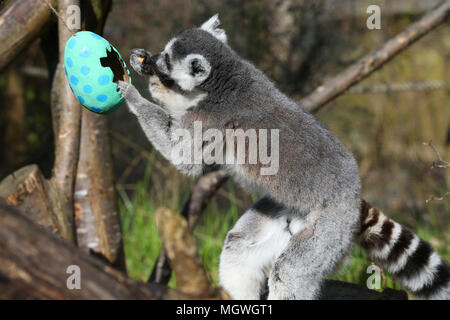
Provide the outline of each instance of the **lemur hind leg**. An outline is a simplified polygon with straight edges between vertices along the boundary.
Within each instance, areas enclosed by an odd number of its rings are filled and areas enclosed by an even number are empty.
[[[276,260],[270,274],[268,283],[269,287],[269,294],[268,299],[287,299],[306,300],[319,298],[321,286],[324,279],[338,267],[343,259],[350,251],[358,226],[359,209],[355,205],[355,208],[331,208],[309,213],[307,227],[293,235],[286,247]]]
[[[265,271],[269,271],[278,256],[288,244],[291,234],[288,229],[289,225],[289,221],[285,214],[281,215],[286,209],[267,198],[262,198],[246,211],[237,222],[227,235],[220,258],[219,271],[219,275],[221,286],[230,294],[233,299],[249,299],[253,300],[260,299],[266,285],[266,276]]]

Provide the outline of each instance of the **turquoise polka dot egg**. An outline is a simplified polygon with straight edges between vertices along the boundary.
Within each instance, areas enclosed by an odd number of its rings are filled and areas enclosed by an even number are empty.
[[[64,59],[64,67],[67,80],[73,93],[80,103],[88,109],[97,113],[106,113],[115,110],[124,102],[120,91],[118,91],[116,81],[121,80],[131,83],[130,73],[126,65],[119,52],[104,38],[90,31],[80,31],[70,37],[65,46]]]

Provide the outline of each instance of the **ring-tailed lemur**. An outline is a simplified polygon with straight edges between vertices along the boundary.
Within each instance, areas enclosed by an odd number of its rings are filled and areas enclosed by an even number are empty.
[[[224,169],[244,187],[261,194],[264,197],[247,210],[228,234],[221,254],[219,270],[221,285],[236,299],[259,299],[265,286],[267,273],[268,277],[269,299],[318,299],[322,282],[339,264],[349,252],[353,243],[357,242],[367,249],[370,256],[392,274],[418,298],[450,299],[450,268],[434,251],[431,247],[412,232],[386,217],[376,209],[361,201],[360,186],[357,164],[350,151],[318,120],[303,108],[279,91],[267,77],[250,63],[240,58],[226,43],[226,34],[219,26],[217,14],[200,27],[186,30],[169,41],[162,52],[154,56],[142,49],[132,49],[130,63],[137,73],[148,76],[150,93],[159,106],[144,99],[132,84],[119,82],[118,86],[130,109],[136,116],[146,135],[156,149],[183,172],[199,176],[208,166],[204,163],[180,163],[172,151],[178,143],[173,133],[180,128],[192,131],[193,122],[201,121],[203,128],[234,129],[279,129],[279,169],[276,175],[260,175],[261,164],[216,164]]]

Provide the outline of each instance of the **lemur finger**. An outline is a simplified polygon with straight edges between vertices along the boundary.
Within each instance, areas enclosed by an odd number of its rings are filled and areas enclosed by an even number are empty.
[[[120,91],[122,95],[122,97],[126,98],[126,94],[131,85],[127,82],[119,80],[117,83],[117,87]]]

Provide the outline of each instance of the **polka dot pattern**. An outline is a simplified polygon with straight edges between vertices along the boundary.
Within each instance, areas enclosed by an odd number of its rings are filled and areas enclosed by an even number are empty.
[[[126,76],[130,73],[120,54],[109,42],[100,36],[89,31],[81,31],[72,36],[68,41],[65,48],[64,70],[70,87],[74,95],[83,106],[96,113],[103,113],[110,112],[118,108],[124,101],[120,91],[117,91],[117,85],[112,82],[114,75],[110,67],[103,67],[99,60],[107,56],[107,52],[114,51],[118,54],[122,64],[125,66]],[[129,80],[131,84],[131,78]]]
[[[71,38],[68,42],[68,46],[71,50],[72,49],[74,48],[76,44],[76,40],[75,38]]]
[[[78,78],[76,76],[72,75],[70,78],[72,84],[76,86],[76,84],[77,86],[79,81]]]
[[[107,85],[110,81],[110,76],[106,74],[101,75],[98,79],[98,83],[102,86]]]
[[[90,85],[86,85],[83,87],[83,91],[87,94],[91,94],[93,90],[91,86]]]
[[[100,94],[102,95],[99,95],[95,98],[100,102],[104,102],[106,101],[108,97],[104,94]]]
[[[102,113],[102,109],[96,106],[92,106],[91,109],[93,111],[98,113]]]
[[[94,33],[89,34],[94,38],[100,40],[104,39],[100,36]]]
[[[87,66],[85,65],[81,67],[81,72],[84,76],[85,75],[89,74],[90,70],[91,69]]]
[[[70,69],[72,67],[73,63],[71,58],[69,56],[66,60],[66,64]]]

